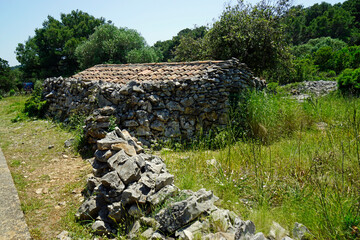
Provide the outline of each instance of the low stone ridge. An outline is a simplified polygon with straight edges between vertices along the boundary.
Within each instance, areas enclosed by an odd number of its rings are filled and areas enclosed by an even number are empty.
[[[291,90],[291,93],[296,100],[302,101],[308,99],[312,95],[316,96],[317,97],[326,95],[338,89],[337,82],[335,81],[327,81],[321,80],[319,81],[306,81],[301,83],[297,86]]]
[[[265,81],[256,78],[250,70],[236,59],[223,61],[211,61],[179,63],[134,64],[126,65],[101,65],[93,67],[70,78],[49,78],[44,81],[43,90],[45,98],[49,104],[47,115],[58,119],[66,119],[73,114],[89,116],[100,109],[108,107],[110,111],[100,111],[99,115],[103,116],[94,119],[99,129],[108,127],[110,115],[115,118],[118,126],[122,129],[126,129],[143,143],[149,146],[152,140],[183,139],[192,139],[199,132],[206,132],[214,127],[224,127],[227,123],[227,118],[230,101],[232,95],[251,88],[258,89],[265,87]],[[90,133],[94,135],[104,137],[105,132],[100,130]]]
[[[234,212],[216,207],[214,203],[219,199],[212,192],[201,189],[196,192],[178,189],[174,184],[174,176],[167,171],[166,165],[160,157],[144,153],[142,147],[137,145],[136,140],[125,130],[121,130],[116,127],[114,131],[107,133],[103,139],[97,141],[97,149],[91,162],[93,169],[93,176],[88,179],[85,194],[86,198],[76,214],[77,219],[84,222],[93,221],[92,228],[97,234],[104,234],[108,235],[115,234],[119,226],[125,226],[128,239],[136,239],[142,237],[148,239],[194,239],[197,235],[204,239],[216,239],[259,240],[266,239],[263,233],[256,233],[254,222],[241,220]],[[211,232],[211,229],[222,229],[222,232]],[[297,236],[301,236],[302,232],[296,230]]]

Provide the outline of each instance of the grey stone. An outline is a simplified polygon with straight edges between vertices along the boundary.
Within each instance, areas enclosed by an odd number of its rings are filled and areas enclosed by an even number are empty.
[[[162,161],[162,160],[156,157],[150,161],[146,161],[145,164],[145,171],[149,171],[158,174],[160,174],[163,169],[165,168],[165,164]]]
[[[61,240],[71,240],[73,239],[69,236],[69,232],[64,230],[65,231],[63,231],[55,237],[58,239]]]
[[[95,232],[97,234],[101,235],[106,233],[107,229],[105,225],[105,222],[104,222],[100,220],[96,220],[92,225],[91,227]]]
[[[143,92],[145,91],[138,86],[136,85],[132,87],[133,91],[136,92],[141,93],[145,93]]]
[[[295,223],[293,230],[293,235],[294,239],[298,239],[300,240],[305,239],[306,234],[307,235],[310,235],[311,234],[307,227],[304,225],[300,223],[296,222]]]
[[[152,189],[154,189],[156,185],[157,174],[154,174],[150,172],[143,172],[145,173],[141,174],[141,178],[140,178],[139,182],[143,184],[149,188]],[[144,163],[145,165],[145,162]]]
[[[122,139],[119,138],[115,139],[111,139],[105,138],[97,141],[97,146],[98,150],[108,150],[112,148],[110,147],[114,144],[121,143],[126,143],[126,141]]]
[[[185,98],[180,101],[180,102],[184,107],[188,107],[193,105],[194,103],[194,99],[191,97],[187,98]]]
[[[142,210],[140,209],[138,204],[132,204],[128,209],[128,211],[129,215],[135,217],[135,218],[139,218],[143,216],[144,214]]]
[[[76,140],[72,138],[70,139],[69,139],[64,142],[64,146],[65,148],[69,148],[69,147],[73,146],[73,145],[75,141]]]
[[[181,135],[179,123],[180,122],[172,121],[167,124],[167,125],[164,133],[165,137],[170,138],[175,137],[179,137]]]
[[[211,191],[206,191],[205,189],[201,189],[185,200],[171,204],[168,208],[161,210],[154,218],[161,224],[160,230],[169,233],[175,232],[176,230],[192,221],[199,216],[214,207],[214,203],[218,198],[213,195]]]
[[[270,227],[269,237],[275,239],[280,239],[288,235],[288,233],[282,226],[281,227],[279,223],[275,222],[273,222],[271,228]]]
[[[125,127],[134,127],[139,126],[139,123],[137,121],[133,120],[127,120],[129,121],[125,121],[124,124]]]
[[[136,128],[136,135],[139,136],[150,136],[153,134],[150,132],[150,128],[146,126],[140,126]]]
[[[162,173],[157,176],[155,186],[155,190],[157,191],[164,187],[173,183],[174,179],[174,175],[168,174],[170,173],[164,172],[166,173]]]
[[[150,239],[154,232],[155,231],[151,228],[148,228],[148,229],[144,231],[144,232],[140,235],[146,239]]]
[[[230,211],[228,210],[221,209],[217,209],[210,214],[210,215],[213,221],[215,221],[218,225],[219,223],[223,231],[227,232],[230,227],[232,227],[231,220],[229,214]]]
[[[109,150],[96,150],[94,154],[94,155],[96,159],[97,160],[101,162],[107,162],[107,160],[114,154]]]
[[[147,197],[147,201],[153,206],[156,206],[164,202],[167,198],[175,196],[178,192],[179,190],[176,186],[172,185],[167,185],[155,193],[152,194]]]
[[[140,183],[136,182],[135,182],[131,184],[123,191],[121,198],[121,200],[124,204],[141,203],[145,203],[146,201],[147,196],[145,195],[149,194],[149,193],[151,189]]]
[[[140,218],[140,220],[141,224],[146,226],[151,227],[155,230],[157,230],[160,226],[160,225],[154,218],[146,217],[144,217],[144,216]]]
[[[127,84],[122,87],[121,88],[119,92],[120,92],[120,94],[126,95],[130,94],[131,90],[132,92],[132,87],[128,84]]]
[[[184,108],[182,107],[181,106],[179,103],[172,101],[171,101],[166,104],[166,108],[170,110],[171,111],[184,111]]]
[[[262,232],[258,232],[260,233],[256,233],[253,237],[252,235],[251,240],[267,240],[267,239]]]
[[[149,239],[154,240],[165,240],[165,237],[161,234],[158,232],[154,232],[151,236],[151,238]]]
[[[126,211],[124,205],[120,202],[115,202],[111,204],[107,206],[107,208],[109,213],[108,215],[109,217],[117,222],[123,221],[126,216]]]
[[[157,95],[150,95],[148,98],[151,102],[155,104],[159,102],[160,99],[159,98]]]
[[[128,160],[124,162],[124,163],[117,166],[115,170],[116,170],[119,175],[121,179],[126,185],[132,182],[136,181],[140,179],[140,169],[136,163],[133,159],[128,159]]]
[[[207,224],[204,224],[199,221],[195,221],[195,222],[190,225],[190,226],[184,228],[184,229],[175,232],[175,236],[178,237],[183,238],[183,239],[189,236],[188,232],[189,234],[190,232],[192,236],[196,234],[201,234],[204,230],[204,232],[208,230],[207,228],[203,226]]]
[[[158,110],[160,111],[155,111],[154,113],[156,117],[160,120],[165,122],[168,121],[168,120],[170,116],[170,112],[167,110]]]
[[[128,237],[131,239],[135,239],[140,233],[141,229],[141,225],[139,220],[135,221],[131,228],[131,230],[129,232]]]
[[[111,157],[108,160],[108,166],[113,170],[117,169],[120,165],[124,163],[129,157],[125,152],[126,151],[123,150],[119,151]]]
[[[162,121],[156,120],[155,121],[151,123],[150,128],[155,130],[158,131],[164,131],[165,127],[164,123]]]
[[[118,190],[121,192],[122,191],[125,189],[125,186],[118,175],[117,172],[113,171],[106,174],[101,178],[101,182],[104,186],[117,189]]]
[[[87,199],[86,199],[80,207],[75,216],[76,216],[77,219],[82,220],[90,220],[96,218],[97,215],[100,209],[97,203],[96,196],[91,196]]]
[[[242,221],[240,225],[237,229],[235,235],[235,240],[250,240],[251,238],[255,233],[255,226],[253,222],[248,220],[246,222]]]

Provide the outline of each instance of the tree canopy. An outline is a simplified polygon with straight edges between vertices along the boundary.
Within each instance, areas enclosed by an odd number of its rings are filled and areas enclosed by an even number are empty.
[[[96,28],[95,32],[91,35],[87,41],[85,41],[76,48],[75,54],[82,69],[98,64],[105,63],[124,63],[133,62],[156,61],[160,60],[160,53],[149,47],[147,47],[145,40],[136,30],[124,28],[118,28],[111,24],[106,24]]]
[[[21,63],[22,69],[25,73],[25,77],[30,78],[44,78],[52,76],[68,76],[74,74],[78,68],[78,64],[75,55],[75,49],[81,42],[87,39],[89,35],[93,33],[96,27],[105,23],[105,19],[101,18],[98,19],[88,14],[78,10],[72,12],[69,14],[61,14],[60,20],[55,19],[54,17],[50,16],[43,22],[42,28],[36,29],[34,37],[30,37],[24,44],[20,43],[16,49],[17,60]]]

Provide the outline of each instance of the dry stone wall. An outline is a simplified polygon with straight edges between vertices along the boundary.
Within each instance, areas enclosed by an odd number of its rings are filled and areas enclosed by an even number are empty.
[[[116,68],[122,68],[122,72],[112,73],[115,68],[110,65],[104,65],[111,76],[124,74],[125,70],[132,74],[128,81],[124,76],[121,81],[110,81],[99,74],[98,81],[96,75],[101,72],[102,64],[92,71],[93,75],[91,79],[80,74],[72,78],[49,78],[44,81],[44,95],[49,104],[48,116],[65,119],[72,114],[80,114],[89,115],[100,108],[111,107],[119,127],[127,129],[130,133],[146,144],[153,139],[164,139],[175,138],[188,139],[193,137],[199,131],[207,131],[214,126],[224,126],[227,122],[227,114],[229,107],[229,96],[250,88],[264,88],[265,82],[253,76],[252,72],[243,64],[235,59],[225,61],[181,63],[175,64],[165,63],[155,65],[127,65],[126,69],[121,65]],[[141,72],[133,71],[140,68]],[[104,124],[99,121],[99,125]],[[146,70],[142,70],[146,66]]]

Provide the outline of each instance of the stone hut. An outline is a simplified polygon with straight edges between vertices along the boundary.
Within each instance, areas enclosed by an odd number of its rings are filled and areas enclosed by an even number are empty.
[[[74,114],[90,115],[95,112],[97,117],[93,120],[100,126],[108,127],[109,123],[104,123],[104,118],[98,116],[102,114],[97,109],[106,107],[111,110],[109,115],[115,115],[118,127],[126,129],[146,144],[153,139],[166,139],[170,138],[185,139],[191,138],[199,131],[205,132],[214,127],[226,125],[229,106],[229,98],[231,94],[236,94],[245,89],[254,88],[258,89],[265,86],[265,82],[255,77],[245,64],[241,63],[236,59],[222,61],[207,61],[164,63],[136,64],[125,64],[119,65],[107,64],[97,65],[68,78],[49,78],[44,81],[44,94],[49,103],[48,116],[65,119]]]

